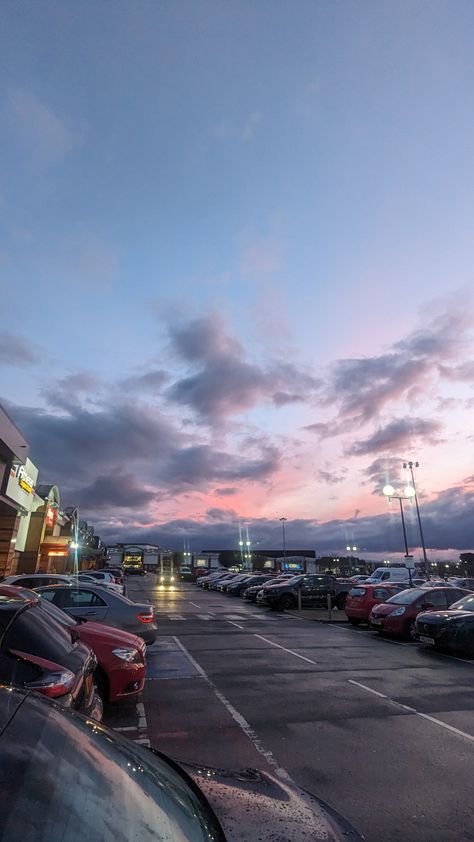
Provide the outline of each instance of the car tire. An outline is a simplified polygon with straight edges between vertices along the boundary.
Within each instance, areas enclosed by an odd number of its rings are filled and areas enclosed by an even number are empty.
[[[290,594],[285,594],[280,597],[278,604],[278,610],[287,610],[292,609],[296,607],[296,602],[294,597]]]
[[[359,619],[351,618],[347,618],[349,619],[349,623],[354,626],[358,626],[359,625],[361,621]]]
[[[415,629],[415,620],[413,619],[406,624],[405,629],[405,634],[408,640],[413,641],[413,642],[417,641],[417,637]]]
[[[101,698],[104,705],[107,704],[109,697],[109,684],[107,676],[101,667],[97,667],[94,673],[94,679],[97,689],[98,694]]]

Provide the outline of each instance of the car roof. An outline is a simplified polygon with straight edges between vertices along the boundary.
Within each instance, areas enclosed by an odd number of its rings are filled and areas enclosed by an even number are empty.
[[[0,596],[8,597],[14,600],[21,602],[27,601],[37,603],[39,600],[38,594],[32,590],[11,584],[6,584],[0,583]]]

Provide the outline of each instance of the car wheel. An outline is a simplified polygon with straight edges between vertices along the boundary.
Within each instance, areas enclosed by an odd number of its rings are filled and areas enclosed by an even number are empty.
[[[278,605],[278,610],[287,610],[296,607],[296,603],[294,597],[290,594],[286,594],[279,598]]]
[[[406,632],[406,636],[409,640],[413,641],[417,641],[417,636],[415,628],[415,622],[414,620],[410,620],[406,625],[405,632]]]
[[[104,705],[108,702],[109,694],[109,685],[107,676],[101,668],[98,666],[94,672],[94,679],[97,689],[98,693],[101,698]]]
[[[351,625],[357,626],[359,625],[361,621],[358,619],[352,618],[348,618]]]

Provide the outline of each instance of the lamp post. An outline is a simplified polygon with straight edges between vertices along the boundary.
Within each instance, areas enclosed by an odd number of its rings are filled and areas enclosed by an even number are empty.
[[[285,566],[286,558],[286,545],[285,524],[287,520],[287,518],[286,517],[282,517],[279,519],[282,525],[283,545],[283,552],[284,564]]]
[[[413,557],[409,554],[408,547],[406,529],[403,508],[403,500],[413,500],[415,493],[413,486],[406,486],[404,490],[404,495],[397,495],[394,489],[390,484],[383,487],[383,494],[388,498],[389,502],[393,499],[398,500],[400,508],[401,519],[403,532],[405,551],[405,559],[411,558]],[[412,579],[411,568],[408,569],[409,575],[409,581],[411,587],[412,585]]]
[[[427,558],[424,537],[419,508],[415,482],[414,478],[413,467],[419,468],[419,462],[408,461],[403,463],[403,468],[410,470],[413,491],[413,495],[415,502],[418,522],[422,547],[425,569],[425,573],[429,578],[429,563]]]
[[[244,563],[243,558],[244,560],[243,549],[244,544],[243,540],[239,540],[239,544],[241,557],[241,565],[243,569],[244,567]]]
[[[357,546],[353,546],[347,545],[346,548],[347,551],[350,552],[350,572],[352,576],[353,568],[353,552],[357,552],[358,549]]]

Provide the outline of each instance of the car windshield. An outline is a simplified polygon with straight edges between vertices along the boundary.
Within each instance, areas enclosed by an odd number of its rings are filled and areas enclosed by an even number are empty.
[[[48,615],[52,617],[65,627],[72,628],[78,625],[77,621],[69,615],[67,614],[47,599],[42,597],[40,601],[40,606]]]
[[[474,612],[474,594],[466,596],[461,599],[450,606],[450,610],[453,609]]]
[[[366,589],[362,587],[353,587],[349,592],[349,596],[356,597],[361,597],[365,595],[366,591]]]
[[[419,588],[405,590],[389,598],[386,602],[393,604],[410,604],[414,602],[421,596],[426,596],[426,592]]]
[[[211,842],[221,837],[212,815],[208,815],[203,803],[180,773],[163,758],[157,756],[131,742],[114,739],[97,723],[66,715],[58,708],[39,703],[30,697],[28,701],[28,715],[18,712],[1,738],[2,766],[9,774],[0,774],[3,805],[0,840],[4,842],[23,838],[41,842],[81,842],[85,839],[98,839],[100,835],[101,842],[171,842]]]

